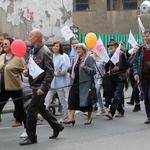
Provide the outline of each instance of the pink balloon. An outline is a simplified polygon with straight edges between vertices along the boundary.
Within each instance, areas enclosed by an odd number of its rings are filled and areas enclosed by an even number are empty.
[[[26,44],[21,40],[17,40],[13,41],[13,43],[11,45],[11,50],[14,55],[21,58],[22,57],[25,55],[26,51]]]

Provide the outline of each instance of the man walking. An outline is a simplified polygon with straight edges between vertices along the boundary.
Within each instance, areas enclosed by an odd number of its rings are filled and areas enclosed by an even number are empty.
[[[115,113],[117,109],[119,113],[114,117],[123,117],[125,112],[122,106],[121,102],[122,92],[123,94],[124,83],[126,79],[126,75],[125,73],[128,67],[127,65],[127,61],[125,56],[123,52],[120,52],[119,57],[119,62],[115,63],[117,64],[115,66],[110,60],[106,65],[106,72],[109,74],[110,78],[110,83],[113,99],[109,112],[106,115],[109,119],[113,119],[113,117],[115,114]],[[110,50],[110,56],[111,58],[117,49],[118,45],[118,44],[115,40],[112,39],[107,46]]]
[[[31,44],[33,47],[32,52],[30,57],[32,57],[35,62],[40,68],[44,70],[44,72],[39,75],[37,76],[39,77],[34,78],[30,75],[30,71],[26,69],[23,72],[24,76],[28,76],[31,89],[33,90],[33,95],[30,103],[28,107],[27,114],[27,123],[26,127],[27,129],[27,133],[28,137],[22,142],[20,142],[20,145],[27,145],[37,143],[36,127],[37,119],[37,115],[39,112],[50,125],[53,129],[53,134],[48,138],[55,138],[60,134],[58,133],[64,129],[64,128],[48,110],[46,110],[46,108],[44,104],[45,98],[53,78],[54,70],[52,59],[52,54],[46,45],[43,44],[42,39],[42,34],[40,30],[36,29],[32,30],[29,35],[29,40]]]
[[[133,66],[134,71],[133,76],[134,74],[134,78],[138,83],[139,81],[141,82],[142,90],[144,94],[145,104],[145,108],[147,117],[147,121],[146,119],[145,124],[150,124],[150,31],[149,29],[144,31],[144,37],[145,45],[140,47],[137,51],[135,55]]]

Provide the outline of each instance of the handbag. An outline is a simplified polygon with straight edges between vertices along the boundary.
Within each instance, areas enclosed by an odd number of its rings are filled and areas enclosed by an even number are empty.
[[[96,90],[94,78],[92,76],[90,87],[89,89],[88,102],[89,105],[95,105],[93,104],[97,103],[97,92],[96,91],[98,90]]]

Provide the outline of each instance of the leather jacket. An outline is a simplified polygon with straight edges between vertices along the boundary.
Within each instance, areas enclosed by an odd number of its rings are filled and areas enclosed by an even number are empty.
[[[34,48],[33,59],[38,66],[45,71],[39,75],[39,76],[34,79],[29,74],[29,82],[31,89],[41,89],[43,91],[48,91],[48,90],[50,87],[50,85],[52,81],[54,73],[54,67],[52,57],[53,56],[50,50],[47,46],[42,43],[36,48]]]

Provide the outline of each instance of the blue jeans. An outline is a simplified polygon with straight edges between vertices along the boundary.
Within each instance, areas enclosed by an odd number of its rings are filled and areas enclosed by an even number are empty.
[[[60,99],[59,101],[58,108],[58,112],[62,113],[62,109],[63,109],[61,104],[60,103]]]
[[[124,114],[125,111],[124,110],[121,103],[122,95],[124,87],[124,82],[111,82],[112,86],[111,86],[113,89],[114,96],[113,101],[110,108],[110,113],[111,111],[112,116],[114,116],[116,110],[118,110],[118,112]]]
[[[104,105],[102,99],[100,89],[101,91],[101,86],[103,85],[96,83],[95,85],[97,92],[96,90],[97,94],[98,103],[101,109],[104,109]]]
[[[146,78],[144,79],[142,79],[141,82],[143,92],[145,101],[145,107],[146,113],[148,118],[150,118],[150,79]]]

